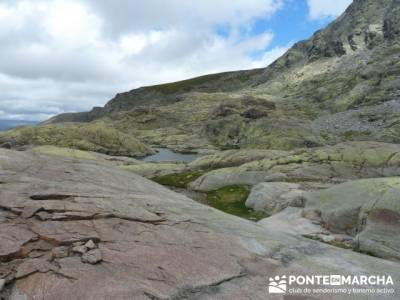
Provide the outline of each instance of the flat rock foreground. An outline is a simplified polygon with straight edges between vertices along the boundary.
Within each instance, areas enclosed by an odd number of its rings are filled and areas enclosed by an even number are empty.
[[[278,275],[341,275],[392,276],[395,285],[390,288],[397,288],[400,277],[400,263],[386,260],[335,247],[295,235],[285,228],[256,223],[229,215],[196,202],[137,175],[102,162],[75,158],[46,156],[27,152],[0,150],[0,299],[226,299],[298,299],[399,299],[398,293],[376,295],[358,294],[320,294],[311,296],[268,294],[269,278]]]

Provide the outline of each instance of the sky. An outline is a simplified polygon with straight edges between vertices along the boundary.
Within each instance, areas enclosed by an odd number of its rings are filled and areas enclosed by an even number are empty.
[[[60,113],[90,110],[94,106],[102,106],[116,94],[142,86],[169,82],[217,72],[265,67],[284,53],[293,43],[311,36],[315,31],[324,27],[347,8],[352,0],[0,0],[0,119],[41,121]]]

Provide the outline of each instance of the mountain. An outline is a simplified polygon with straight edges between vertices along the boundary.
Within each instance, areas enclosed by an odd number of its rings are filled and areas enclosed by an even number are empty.
[[[184,151],[206,148],[249,148],[290,149],[335,144],[342,141],[367,140],[397,143],[400,139],[400,129],[398,121],[400,114],[400,64],[399,60],[400,46],[400,0],[355,0],[341,16],[324,29],[317,32],[309,39],[297,43],[280,58],[267,68],[209,75],[173,83],[146,87],[119,94],[102,108],[98,107],[89,112],[74,114],[64,114],[51,119],[46,124],[65,122],[96,122],[100,120],[151,145],[158,145]]]
[[[38,122],[33,121],[19,120],[1,120],[0,118],[0,131],[5,130],[11,129],[18,126],[29,125],[34,125],[38,123]]]
[[[10,300],[21,299],[230,299],[400,299],[400,32],[400,0],[355,0],[342,16],[308,40],[297,43],[284,55],[267,68],[210,75],[173,83],[142,88],[118,95],[104,107],[81,113],[60,115],[38,126],[17,128],[0,134],[0,146],[24,151],[0,149],[0,299]],[[191,163],[169,161],[147,162],[131,158],[152,153],[151,145],[160,145],[183,151],[198,151],[200,157]],[[324,277],[321,284],[298,285],[284,280],[283,274],[300,278]],[[268,293],[279,286],[287,294],[275,295]],[[324,279],[341,276],[343,285]],[[354,286],[343,284],[353,277]],[[307,286],[308,293],[298,288]]]

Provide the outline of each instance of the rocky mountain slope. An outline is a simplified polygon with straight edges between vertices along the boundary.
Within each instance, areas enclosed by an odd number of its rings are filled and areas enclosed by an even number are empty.
[[[204,148],[250,148],[289,149],[333,144],[344,141],[359,140],[369,140],[395,143],[399,142],[400,87],[400,29],[399,0],[355,0],[344,14],[326,28],[316,33],[308,40],[297,43],[283,56],[265,69],[216,74],[173,83],[142,88],[119,94],[103,108],[95,108],[88,113],[64,114],[49,120],[48,124],[70,121],[77,122],[96,122],[100,120],[151,145],[160,145],[180,150],[194,150]]]

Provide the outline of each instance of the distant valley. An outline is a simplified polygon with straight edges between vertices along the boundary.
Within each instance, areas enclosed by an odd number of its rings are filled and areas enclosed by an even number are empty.
[[[27,125],[35,125],[39,122],[23,120],[1,120],[0,118],[0,131],[2,131],[14,128],[18,126]]]

